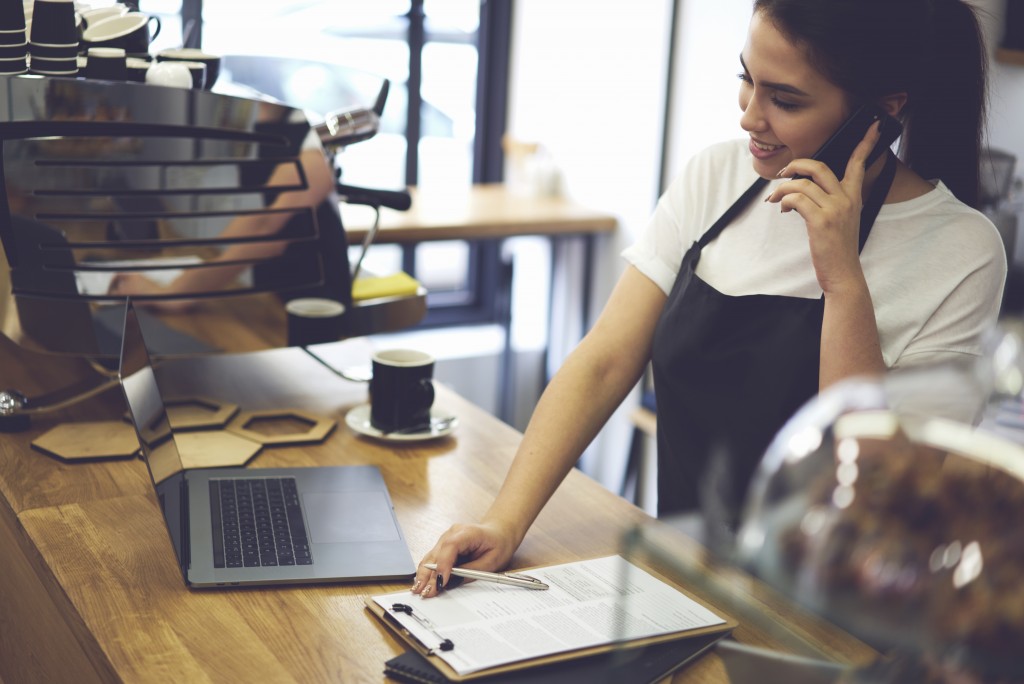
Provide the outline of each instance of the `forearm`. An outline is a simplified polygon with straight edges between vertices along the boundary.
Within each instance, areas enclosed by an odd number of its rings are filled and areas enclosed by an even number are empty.
[[[643,371],[607,372],[592,369],[587,359],[586,348],[580,348],[573,353],[542,395],[529,424],[510,470],[496,499],[482,521],[496,523],[515,533],[517,541],[521,541],[543,507],[614,410],[638,380]]]
[[[650,358],[654,330],[665,301],[665,295],[654,283],[630,266],[620,279],[595,326],[568,358],[545,391],[534,412],[515,459],[496,500],[483,520],[497,524],[515,534],[518,543],[555,490],[612,413],[640,378]]]
[[[497,569],[506,566],[538,514],[600,428],[640,377],[650,358],[654,330],[665,301],[665,294],[649,279],[631,265],[622,275],[595,326],[568,358],[541,397],[511,467],[493,504],[478,524],[453,524],[424,557],[424,562],[437,562],[438,577],[445,575],[457,561],[481,569]],[[421,563],[412,592],[424,596],[435,595],[435,572]]]
[[[866,282],[862,275],[847,287],[826,293],[821,335],[819,389],[823,389],[843,379],[855,376],[882,375],[886,369],[882,355],[873,305]]]

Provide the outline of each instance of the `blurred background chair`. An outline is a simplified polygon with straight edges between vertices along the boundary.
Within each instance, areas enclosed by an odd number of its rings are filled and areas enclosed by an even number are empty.
[[[984,148],[982,152],[981,165],[981,177],[980,208],[995,224],[1003,239],[1008,259],[1012,261],[1015,251],[1017,238],[1018,220],[1016,212],[1007,206],[1013,186],[1017,160],[1016,156],[1008,152],[992,148]]]
[[[1017,262],[1016,256],[1021,208],[1019,202],[1019,187],[1016,191],[1018,199],[1014,200],[1015,189],[1013,184],[1021,182],[1015,177],[1017,158],[1012,153],[993,148],[982,148],[980,169],[980,210],[988,216],[999,232],[1004,244],[1009,270],[1002,303],[1004,312],[1019,316],[1024,309],[1024,272]]]

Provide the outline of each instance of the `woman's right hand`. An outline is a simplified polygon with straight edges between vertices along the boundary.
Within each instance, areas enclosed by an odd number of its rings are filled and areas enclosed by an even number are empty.
[[[448,583],[452,567],[457,566],[486,571],[499,571],[507,566],[521,540],[511,529],[496,523],[486,522],[475,524],[455,524],[443,534],[435,545],[421,560],[417,570],[412,592],[425,597],[436,596],[442,587]],[[436,571],[424,567],[424,563],[436,563]],[[442,578],[440,586],[437,581]]]

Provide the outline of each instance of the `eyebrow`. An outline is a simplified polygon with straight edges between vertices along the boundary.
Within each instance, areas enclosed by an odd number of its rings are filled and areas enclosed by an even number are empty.
[[[783,83],[763,81],[760,83],[765,87],[795,95],[805,97],[809,97],[809,94],[791,85]],[[749,71],[745,63],[741,54],[739,57],[740,62],[745,72],[749,75]]]

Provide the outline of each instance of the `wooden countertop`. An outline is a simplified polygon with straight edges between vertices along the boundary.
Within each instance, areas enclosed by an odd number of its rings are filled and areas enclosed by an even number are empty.
[[[117,388],[72,411],[36,420],[28,432],[0,435],[0,548],[4,549],[4,581],[0,583],[0,678],[8,682],[55,681],[212,681],[353,682],[382,681],[383,662],[401,652],[402,646],[363,609],[364,596],[402,589],[403,584],[338,584],[234,590],[190,591],[183,584],[143,462],[133,459],[69,464],[30,448],[30,440],[61,421],[122,416],[122,400]],[[381,468],[414,558],[419,558],[451,522],[480,516],[497,491],[521,437],[517,432],[441,386],[436,404],[458,415],[462,424],[452,436],[438,441],[397,445],[361,438],[343,425],[345,412],[366,400],[366,386],[339,378],[298,348],[263,352],[174,360],[160,371],[164,392],[191,392],[239,403],[243,409],[298,407],[339,421],[323,444],[267,448],[250,463],[250,468],[371,463]],[[717,566],[698,544],[650,518],[574,469],[556,493],[512,561],[519,568],[618,553],[624,533],[640,523],[656,531],[689,570],[683,579],[693,592],[742,623],[734,635],[742,642],[801,653],[818,652],[843,662],[864,662],[876,655],[870,648],[834,627],[804,612],[740,571]],[[677,682],[727,682],[719,656],[709,654],[675,676]],[[319,348],[338,367],[368,359],[368,342],[353,340]]]

